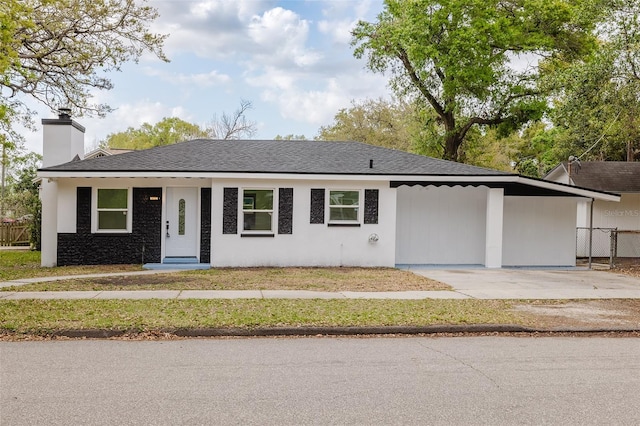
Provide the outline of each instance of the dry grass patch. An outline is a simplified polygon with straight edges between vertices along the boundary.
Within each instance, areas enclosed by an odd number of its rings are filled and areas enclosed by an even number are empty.
[[[556,301],[540,300],[514,305],[515,311],[526,315],[530,323],[538,328],[550,329],[559,328],[596,328],[600,327],[604,329],[640,329],[640,299],[611,299],[607,300],[582,300]]]
[[[391,291],[436,290],[451,290],[448,285],[415,274],[411,272],[390,268],[222,268],[200,271],[192,271],[164,274],[108,277],[78,279],[40,283],[4,288],[3,291],[95,291],[118,290],[300,290],[323,291],[370,291],[374,292]]]
[[[51,268],[44,268],[40,266],[40,252],[34,251],[18,251],[2,250],[0,253],[0,281],[7,281],[24,278],[45,277],[50,277],[72,275],[79,275],[99,273],[110,273],[134,271],[138,271],[142,270],[142,265],[96,265],[74,266],[67,266]]]

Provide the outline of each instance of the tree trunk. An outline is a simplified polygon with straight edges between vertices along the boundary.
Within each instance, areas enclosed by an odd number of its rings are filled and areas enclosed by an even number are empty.
[[[448,113],[443,118],[446,133],[443,158],[446,160],[454,161],[458,161],[458,149],[462,142],[460,133],[456,129],[455,120],[452,114]]]
[[[444,152],[443,156],[445,160],[457,161],[458,157],[458,150],[459,144],[457,138],[455,134],[448,134],[445,140]]]

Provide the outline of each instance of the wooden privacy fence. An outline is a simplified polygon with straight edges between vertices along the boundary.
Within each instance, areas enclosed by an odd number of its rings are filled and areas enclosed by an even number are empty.
[[[30,245],[30,239],[29,222],[16,222],[12,223],[0,223],[0,246]]]

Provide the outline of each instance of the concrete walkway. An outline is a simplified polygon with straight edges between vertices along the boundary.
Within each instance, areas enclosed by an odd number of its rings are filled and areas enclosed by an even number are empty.
[[[408,268],[414,273],[449,284],[454,289],[450,291],[355,292],[348,291],[332,292],[283,290],[152,290],[130,291],[73,291],[51,292],[20,292],[0,291],[0,300],[51,299],[195,299],[385,299],[408,300],[435,299],[634,299],[640,299],[640,279],[602,271],[580,270],[502,269],[448,269]],[[145,275],[171,272],[170,271],[146,271],[21,279],[0,283],[0,288],[25,285],[33,283],[80,278]]]
[[[409,270],[420,275],[449,284],[458,293],[476,299],[636,299],[640,298],[640,279],[612,272],[573,268],[557,269],[524,269],[520,268],[488,269],[484,268],[472,269],[439,269],[417,268]]]

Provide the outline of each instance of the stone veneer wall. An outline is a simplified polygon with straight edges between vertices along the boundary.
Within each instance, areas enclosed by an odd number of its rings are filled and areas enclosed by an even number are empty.
[[[132,233],[91,233],[91,219],[92,209],[91,205],[92,187],[77,187],[77,212],[76,233],[58,233],[58,246],[57,265],[122,264],[160,263],[161,259],[161,244],[162,188],[133,188],[133,212]],[[150,199],[157,196],[156,200]]]

